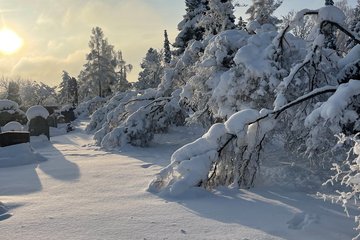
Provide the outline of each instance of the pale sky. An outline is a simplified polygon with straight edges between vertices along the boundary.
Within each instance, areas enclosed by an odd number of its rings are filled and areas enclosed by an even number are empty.
[[[185,0],[10,0],[0,0],[0,10],[1,22],[0,29],[6,27],[17,33],[23,40],[23,47],[14,54],[0,54],[0,76],[16,76],[37,81],[41,81],[52,86],[60,84],[62,69],[67,71],[76,78],[85,62],[85,54],[89,52],[88,44],[92,28],[98,26],[102,28],[109,41],[116,49],[121,50],[126,61],[134,66],[134,70],[129,76],[129,81],[136,81],[142,59],[150,47],[161,49],[163,44],[163,30],[167,29],[171,43],[177,34],[177,24],[182,20],[182,16],[185,12]],[[285,0],[276,15],[284,15],[291,9],[297,10],[305,7],[312,9],[319,8],[324,4],[324,0]],[[353,6],[357,0],[348,0]],[[244,10],[238,9],[237,16]]]

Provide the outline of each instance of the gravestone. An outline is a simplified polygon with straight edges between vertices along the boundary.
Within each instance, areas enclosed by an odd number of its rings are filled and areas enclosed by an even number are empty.
[[[0,147],[4,147],[13,145],[18,144],[30,142],[30,136],[29,132],[19,131],[20,132],[14,131],[8,132],[0,133]]]
[[[49,125],[47,120],[40,116],[38,116],[30,120],[28,129],[30,133],[30,136],[38,136],[43,135],[47,136],[48,139],[50,139],[49,129]]]
[[[75,120],[76,119],[75,117],[74,108],[70,108],[70,109],[65,111],[61,111],[61,115],[63,115],[65,119],[65,123],[70,123],[70,122]]]
[[[57,116],[55,114],[51,114],[47,119],[47,120],[49,127],[52,127],[57,128]]]

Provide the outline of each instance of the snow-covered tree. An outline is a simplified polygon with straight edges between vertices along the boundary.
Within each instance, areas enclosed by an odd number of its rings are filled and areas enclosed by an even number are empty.
[[[336,49],[336,35],[334,27],[330,24],[326,24],[325,22],[325,26],[322,29],[322,33],[324,34],[325,38],[325,47],[329,48],[330,49]],[[333,0],[325,0],[325,6],[332,7],[333,7],[334,3]]]
[[[360,93],[359,76],[359,44],[347,55],[341,59],[330,49],[325,47],[325,38],[322,30],[328,24],[344,32],[358,44],[360,40],[348,31],[344,23],[345,15],[337,8],[328,6],[315,11],[305,10],[298,13],[293,22],[277,35],[265,50],[266,54],[260,59],[248,45],[240,47],[234,59],[235,63],[244,65],[245,69],[253,69],[253,74],[270,68],[270,74],[264,74],[276,90],[273,110],[267,110],[245,109],[231,115],[225,123],[218,123],[212,126],[204,136],[176,151],[172,156],[170,164],[161,171],[148,188],[153,191],[164,191],[176,195],[196,186],[211,187],[219,185],[228,185],[236,187],[252,187],[260,165],[259,154],[271,130],[279,130],[287,123],[291,125],[290,131],[295,132],[293,136],[294,140],[299,140],[297,129],[304,131],[303,123],[308,127],[308,135],[303,137],[308,150],[314,147],[320,152],[330,148],[334,142],[329,139],[323,140],[329,137],[328,133],[338,133],[348,128],[346,123],[350,122],[356,126],[359,118],[354,109],[359,109],[358,104],[354,99]],[[291,35],[285,34],[308,14],[317,15],[317,28],[312,42],[304,53],[302,49],[306,46],[305,41],[296,39]],[[230,83],[239,77],[234,78],[230,76],[232,70],[222,73],[225,82]],[[259,45],[265,43],[259,39],[248,40]],[[293,50],[287,51],[287,47],[298,48],[297,53]],[[287,57],[290,52],[298,55],[292,58]],[[262,67],[256,66],[255,62],[260,62]],[[256,60],[252,59],[250,55],[256,55]],[[325,128],[323,122],[328,123]]]
[[[131,86],[127,79],[127,74],[132,71],[133,67],[131,64],[127,64],[123,57],[123,55],[121,51],[118,51],[115,56],[116,57],[115,60],[117,66],[116,68],[117,78],[117,82],[115,86],[115,90],[118,91],[123,92],[129,89]]]
[[[79,76],[80,89],[84,96],[98,96],[102,97],[110,95],[112,92],[112,86],[116,84],[117,80],[115,71],[116,63],[114,60],[114,47],[108,43],[108,40],[106,39],[102,30],[99,26],[92,29],[89,43],[90,51],[86,56],[87,61],[84,67]]]
[[[34,81],[27,80],[22,82],[20,86],[20,93],[22,100],[22,106],[26,108],[35,105],[45,105],[47,104],[54,105],[58,104],[56,97],[57,95],[55,89],[57,87],[51,87],[46,84],[42,83],[43,82],[38,83]]]
[[[360,37],[360,0],[358,0],[357,3],[357,4],[354,10],[352,18],[350,20],[349,28],[352,32],[356,34],[357,37]],[[348,48],[349,49],[351,49],[355,45],[353,41],[352,42],[351,39],[347,42]]]
[[[7,92],[7,96],[6,98],[15,102],[21,105],[21,103],[20,88],[19,83],[15,81],[10,81],[8,85]]]
[[[175,39],[174,47],[179,48],[175,53],[179,54],[183,53],[185,49],[188,45],[190,41],[194,40],[198,41],[202,39],[205,31],[203,27],[198,24],[208,8],[208,0],[185,0],[186,8],[186,13],[183,17],[183,19],[178,25],[179,33]]]
[[[215,35],[223,31],[235,28],[235,23],[234,8],[232,0],[208,0],[208,8],[205,12],[203,17],[200,20],[198,25],[202,27],[205,31],[205,36],[210,35]]]
[[[307,39],[312,32],[313,28],[315,24],[315,21],[312,16],[305,16],[303,21],[302,23],[295,26],[293,27],[291,31],[294,35],[295,36],[303,39]],[[283,16],[281,26],[282,29],[289,25],[294,18],[296,14],[296,12],[294,11],[290,11],[287,15]]]
[[[246,30],[246,27],[247,23],[242,17],[241,15],[238,20],[238,21],[237,25],[236,23],[237,29],[242,30]]]
[[[163,73],[162,58],[162,54],[157,51],[156,49],[150,48],[147,53],[140,66],[141,66],[142,70],[139,74],[138,82],[134,83],[135,88],[139,90],[141,90],[149,88],[156,88],[160,84]]]
[[[170,48],[170,43],[168,39],[168,35],[166,30],[164,30],[164,60],[165,64],[169,64],[171,60],[172,56],[172,54]]]
[[[60,99],[61,103],[68,103],[69,97],[68,84],[71,77],[68,72],[64,71],[63,70],[62,76],[62,80],[58,87],[59,94],[58,98]]]
[[[68,85],[69,99],[69,104],[70,102],[73,106],[77,106],[78,104],[78,85],[77,80],[73,77],[71,77],[68,81]]]
[[[274,1],[276,0],[252,0],[252,2],[246,12],[246,14],[250,15],[249,19],[250,23],[254,21],[261,25],[266,24],[270,24],[275,25],[279,23],[280,23],[280,21],[277,17],[273,16],[274,11],[282,4],[281,0]]]

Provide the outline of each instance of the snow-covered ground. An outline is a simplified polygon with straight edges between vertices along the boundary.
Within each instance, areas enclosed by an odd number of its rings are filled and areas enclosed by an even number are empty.
[[[149,183],[160,169],[168,164],[171,155],[174,150],[199,136],[201,132],[195,129],[174,128],[168,134],[156,136],[153,145],[149,148],[140,148],[130,147],[120,153],[103,151],[92,144],[92,136],[84,134],[85,123],[81,123],[76,131],[54,137],[48,142],[42,138],[32,139],[32,147],[48,161],[10,168],[0,168],[0,240],[27,239],[31,240],[68,239],[74,240],[81,239],[142,239],[237,239],[241,240],[266,239],[322,239],[327,240],[350,239],[355,235],[353,218],[347,218],[341,207],[315,199],[312,195],[301,192],[294,192],[276,187],[260,187],[249,190],[235,190],[220,188],[213,192],[207,192],[201,189],[194,189],[185,196],[174,199],[166,199],[146,191]]]

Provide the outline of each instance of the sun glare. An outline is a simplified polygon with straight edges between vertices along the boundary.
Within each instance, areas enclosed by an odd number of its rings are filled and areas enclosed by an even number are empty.
[[[0,52],[4,53],[5,54],[11,54],[15,52],[21,47],[23,42],[21,38],[13,31],[9,29],[4,29],[0,30]]]

